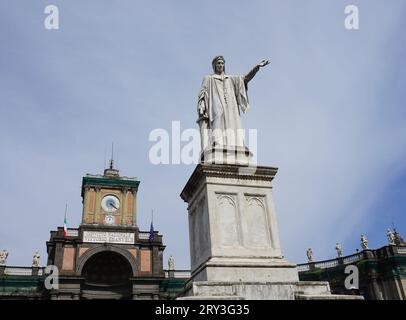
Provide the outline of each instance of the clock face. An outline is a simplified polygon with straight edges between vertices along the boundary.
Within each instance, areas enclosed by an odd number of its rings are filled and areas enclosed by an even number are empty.
[[[116,196],[110,195],[108,195],[103,198],[101,203],[102,209],[106,212],[114,212],[118,210],[120,206],[120,202],[118,198]]]
[[[114,223],[114,216],[110,215],[106,215],[104,221],[105,219],[105,223],[107,224],[111,224],[110,225]]]

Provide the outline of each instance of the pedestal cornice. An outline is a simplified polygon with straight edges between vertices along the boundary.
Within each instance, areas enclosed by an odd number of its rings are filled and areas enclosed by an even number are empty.
[[[271,182],[275,176],[279,168],[260,166],[247,166],[224,164],[198,164],[185,186],[180,195],[185,202],[188,202],[194,194],[196,190],[199,186],[199,182],[205,177],[217,177],[225,179],[252,180]]]

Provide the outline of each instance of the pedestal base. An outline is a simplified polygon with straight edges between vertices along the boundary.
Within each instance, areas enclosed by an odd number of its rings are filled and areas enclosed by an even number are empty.
[[[201,162],[207,164],[235,164],[247,166],[251,164],[251,162],[253,155],[247,147],[230,147],[217,146],[204,150],[201,154]]]
[[[310,281],[296,282],[230,282],[199,281],[190,283],[186,286],[183,296],[178,298],[178,300],[364,300],[362,296],[346,295],[335,295],[331,294],[328,282],[314,282]]]
[[[229,257],[223,258],[213,257],[194,270],[193,270],[190,281],[210,281],[231,282],[235,281],[254,282],[282,282],[280,281],[292,282],[299,281],[297,268],[295,264],[289,263],[282,259],[272,259],[253,257],[249,258],[243,257],[237,257],[233,258]]]

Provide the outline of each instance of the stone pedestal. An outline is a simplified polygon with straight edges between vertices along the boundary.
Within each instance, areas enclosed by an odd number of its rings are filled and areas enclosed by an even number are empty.
[[[199,164],[192,175],[180,196],[188,203],[192,278],[197,281],[221,281],[225,280],[250,281],[257,279],[264,281],[271,279],[283,279],[287,281],[298,281],[298,276],[296,266],[285,261],[282,256],[275,210],[272,192],[271,182],[277,172],[277,168],[257,167],[255,171],[245,175],[239,165],[231,165]]]
[[[6,266],[4,265],[0,265],[0,276],[3,276],[4,275]]]
[[[291,299],[307,297],[331,296],[328,283],[324,282],[314,283],[300,282],[296,265],[286,261],[281,251],[278,228],[271,184],[278,168],[268,167],[249,167],[236,164],[216,164],[206,163],[198,164],[181,194],[182,199],[188,203],[191,264],[191,277],[185,288],[183,299]]]
[[[39,267],[32,267],[32,275],[34,276],[38,276],[39,271]]]

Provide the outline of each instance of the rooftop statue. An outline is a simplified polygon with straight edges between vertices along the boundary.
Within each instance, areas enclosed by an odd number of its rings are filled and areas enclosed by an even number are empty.
[[[313,262],[313,252],[311,248],[308,248],[306,252],[308,260],[309,263]]]
[[[368,241],[365,235],[363,233],[361,236],[361,246],[363,250],[365,250],[369,249],[368,246]]]
[[[394,233],[389,229],[387,229],[387,236],[389,245],[396,245],[395,240],[396,242],[396,238]]]
[[[0,266],[4,266],[6,265],[6,261],[9,253],[5,250],[2,250],[0,253]]]
[[[32,267],[39,267],[40,265],[40,256],[38,251],[37,250],[33,257],[32,263]]]
[[[171,255],[168,260],[168,269],[170,270],[174,270],[174,257]]]
[[[337,257],[340,258],[341,258],[343,253],[342,250],[342,246],[338,243],[336,243],[336,247],[335,248],[337,252]]]

